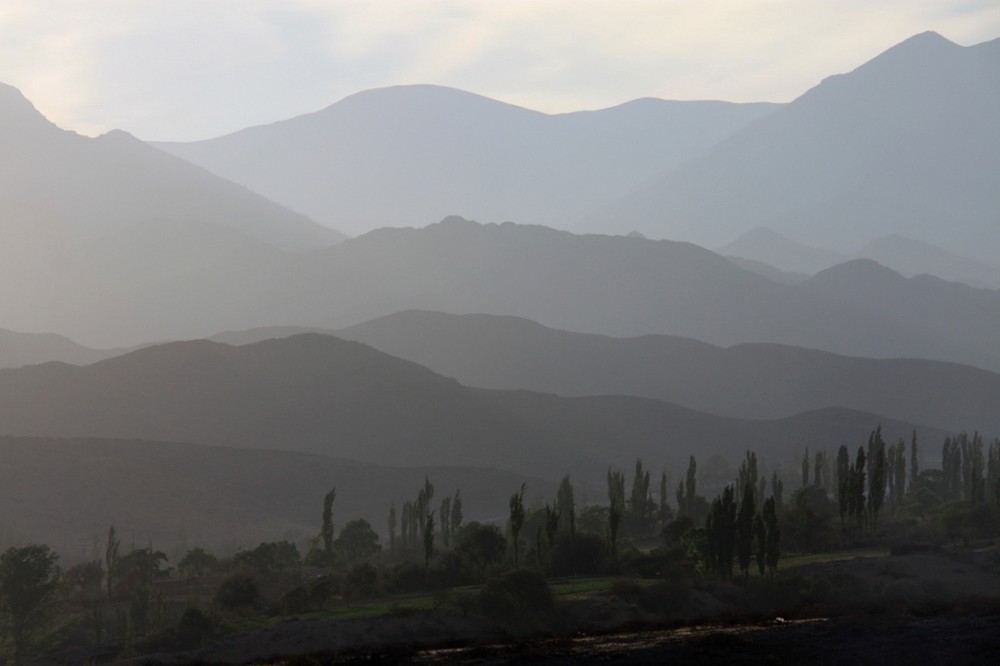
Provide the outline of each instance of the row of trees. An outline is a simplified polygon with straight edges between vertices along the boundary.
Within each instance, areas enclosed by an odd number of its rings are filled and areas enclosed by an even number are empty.
[[[854,455],[843,445],[833,457],[816,450],[802,469],[807,485],[793,493],[786,506],[779,471],[764,474],[755,452],[748,451],[738,470],[710,503],[698,493],[698,465],[693,455],[675,491],[676,508],[669,506],[669,477],[663,471],[656,482],[641,460],[636,461],[630,484],[625,471],[609,467],[606,476],[607,505],[577,506],[571,477],[563,477],[551,502],[529,507],[524,484],[508,497],[506,526],[464,521],[461,492],[457,490],[434,506],[435,488],[428,478],[397,515],[395,503],[388,512],[388,547],[383,553],[379,536],[366,519],[349,520],[337,533],[333,520],[337,489],[330,489],[323,497],[320,527],[303,559],[293,542],[268,542],[236,554],[224,564],[202,548],[192,548],[176,565],[184,576],[228,575],[215,598],[224,608],[255,607],[257,580],[288,575],[299,581],[301,564],[322,568],[340,577],[335,586],[308,590],[281,602],[280,608],[306,608],[308,598],[329,598],[334,588],[342,594],[369,593],[377,589],[402,591],[485,582],[490,572],[528,568],[545,575],[598,574],[660,570],[655,557],[695,562],[705,573],[729,581],[736,570],[745,581],[755,567],[760,576],[775,576],[782,550],[837,547],[822,535],[824,515],[835,521],[839,510],[842,532],[857,536],[881,525],[882,513],[903,510],[906,516],[931,508],[927,518],[943,516],[948,534],[962,534],[966,514],[947,507],[991,508],[1000,505],[1000,441],[985,448],[981,436],[962,434],[944,441],[941,469],[919,470],[916,438],[888,445],[878,427]],[[45,545],[11,549],[0,560],[0,608],[16,659],[21,659],[46,614],[57,586],[92,599],[102,598],[127,619],[130,630],[140,634],[164,624],[156,583],[167,573],[167,556],[149,546],[123,553],[113,526],[108,532],[103,560],[83,563],[60,575],[55,556]]]

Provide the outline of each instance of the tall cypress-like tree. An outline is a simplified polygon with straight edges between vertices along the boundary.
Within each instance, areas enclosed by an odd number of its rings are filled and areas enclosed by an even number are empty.
[[[429,568],[429,564],[434,552],[434,545],[435,523],[433,511],[426,515],[423,534],[423,541],[425,562],[425,566]]]
[[[706,523],[706,532],[708,540],[709,558],[717,574],[723,580],[731,579],[736,546],[736,521],[737,507],[734,497],[734,489],[732,485],[727,485],[720,496],[713,500]]]
[[[887,482],[887,471],[886,446],[881,434],[881,425],[870,435],[869,444],[869,463],[871,467],[869,486],[869,504],[873,525],[877,522],[880,511],[884,502]]]
[[[659,486],[659,520],[663,526],[671,519],[670,510],[667,497],[668,495],[668,476],[666,470],[662,471]]]
[[[918,443],[916,431],[913,429],[911,440],[910,463],[910,482],[911,488],[917,481],[919,473],[918,448]]]
[[[390,506],[387,522],[389,537],[389,547],[390,551],[395,551],[395,542],[397,522],[397,516],[394,502],[392,502]]]
[[[774,499],[773,497],[765,501],[762,512],[766,531],[766,538],[765,557],[768,570],[773,578],[777,571],[777,566],[779,558],[781,529],[778,524]]]
[[[333,488],[324,496],[323,505],[321,535],[324,551],[328,557],[332,555],[334,536],[334,527],[332,519],[332,508],[336,495],[336,488]]]
[[[522,482],[520,490],[512,495],[509,502],[509,526],[513,545],[514,561],[515,568],[519,568],[519,535],[525,519],[525,512],[523,503],[526,487]]]
[[[754,518],[756,511],[754,497],[755,491],[754,487],[748,484],[745,488],[742,500],[740,504],[736,525],[736,545],[737,557],[740,570],[745,580],[749,577],[749,570],[753,554],[754,526]]]
[[[697,483],[697,465],[694,455],[690,456],[686,479],[685,494],[685,501],[686,509],[689,515],[694,512]]]
[[[617,537],[625,507],[625,493],[624,488],[625,480],[623,471],[609,469],[607,475],[607,489],[609,501],[608,524],[608,533],[612,556],[617,557]]]
[[[451,496],[445,496],[441,501],[439,509],[440,524],[440,528],[442,540],[442,544],[445,549],[449,548],[451,531],[450,529],[451,523],[450,519],[451,511]]]
[[[649,499],[650,475],[648,471],[644,471],[643,464],[641,459],[637,459],[635,465],[635,472],[632,485],[629,504],[637,525],[641,526],[645,526],[649,518],[650,506]]]
[[[556,508],[560,516],[559,521],[561,525],[568,529],[571,533],[575,532],[575,506],[574,489],[568,474],[561,481],[557,491],[556,503]]]
[[[810,462],[809,451],[807,447],[804,451],[801,464],[801,469],[802,487],[806,487],[809,483]]]
[[[451,503],[451,513],[450,518],[451,524],[449,530],[451,534],[456,534],[461,526],[464,518],[460,490],[457,488]],[[445,519],[443,516],[441,520]]]
[[[766,548],[767,544],[766,531],[766,527],[761,514],[757,514],[754,519],[754,534],[755,558],[758,568],[759,574],[762,578],[765,574],[767,561],[766,556],[767,552]],[[773,502],[773,497],[764,502],[769,501]]]
[[[860,530],[864,525],[865,507],[866,463],[866,459],[864,447],[859,447],[855,462],[850,475],[851,482],[850,493],[850,507],[853,519],[856,525]]]
[[[117,566],[119,559],[120,540],[116,536],[116,532],[113,524],[109,529],[106,542],[105,555],[107,593],[110,600],[113,596],[113,586],[114,580],[117,574]]]

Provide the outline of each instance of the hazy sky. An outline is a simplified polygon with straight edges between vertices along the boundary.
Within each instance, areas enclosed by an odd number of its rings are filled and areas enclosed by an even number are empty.
[[[453,86],[542,111],[557,112],[610,106],[639,97],[749,101],[788,101],[831,74],[848,71],[912,34],[932,29],[965,46],[1000,37],[1000,3],[995,0],[687,0],[438,0],[0,0],[0,81],[19,87],[41,112],[62,127],[93,135],[117,127],[145,139],[184,140],[209,137],[317,110],[361,89],[408,83],[431,83]]]

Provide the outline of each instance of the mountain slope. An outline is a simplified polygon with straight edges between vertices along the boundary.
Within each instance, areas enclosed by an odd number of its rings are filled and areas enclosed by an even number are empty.
[[[992,222],[1000,205],[1000,125],[994,121],[1000,114],[1000,40],[963,48],[934,33],[923,33],[901,43],[848,74],[831,77],[786,106],[731,136],[700,160],[666,174],[646,187],[593,215],[583,229],[636,229],[650,236],[686,239],[714,246],[750,227],[767,226],[793,235],[812,245],[845,248],[856,247],[874,237],[898,232],[955,249],[965,255],[984,260],[1000,245],[1000,229]]]
[[[761,262],[781,270],[802,273],[810,275],[847,260],[847,256],[827,249],[810,247],[795,242],[769,229],[761,227],[751,230],[733,241],[716,249],[717,253],[726,256]]]
[[[85,347],[65,337],[53,334],[24,333],[0,329],[0,368],[11,368],[56,361],[77,365],[85,365],[123,353],[125,350],[101,350]]]
[[[336,329],[408,309],[515,315],[558,329],[622,336],[657,333],[689,337],[724,346],[748,342],[773,342],[858,356],[927,358],[972,364],[991,370],[1000,369],[1000,349],[986,332],[1000,327],[1000,293],[954,285],[941,291],[933,280],[897,278],[906,282],[906,299],[879,304],[878,298],[896,299],[897,293],[881,284],[887,275],[861,269],[867,264],[848,264],[832,282],[847,281],[843,288],[813,289],[814,279],[794,285],[779,284],[741,268],[725,258],[690,244],[617,236],[579,235],[512,223],[481,225],[455,217],[421,229],[382,229],[319,251],[294,256],[215,224],[148,223],[147,229],[119,231],[50,267],[37,266],[28,292],[21,287],[25,279],[0,284],[0,322],[8,329],[56,331],[91,346],[129,346],[154,340],[204,337],[222,330],[240,330],[276,324]],[[966,326],[941,326],[944,321],[964,321]]]
[[[284,249],[303,250],[337,243],[343,236],[239,186],[145,144],[119,130],[92,139],[62,130],[47,121],[15,88],[0,84],[0,135],[5,147],[0,159],[0,232],[8,239],[16,238],[20,254],[26,245],[42,250],[54,239],[62,243],[88,241],[135,224],[158,218],[184,222],[213,222]]]
[[[411,308],[464,314],[480,312],[521,316],[558,329],[623,336],[659,333],[689,337],[724,346],[746,342],[774,342],[861,356],[926,358],[967,363],[990,369],[1000,369],[1000,350],[985,334],[1000,325],[1000,294],[957,285],[945,300],[930,282],[909,282],[907,300],[878,306],[877,294],[894,297],[880,286],[881,274],[864,271],[849,289],[823,291],[806,286],[810,281],[792,286],[778,284],[743,270],[720,256],[690,244],[621,237],[571,234],[544,228],[509,224],[487,226],[452,218],[423,229],[389,229],[373,232],[310,256],[309,277],[295,289],[297,304],[310,303],[308,311],[328,313],[324,318],[308,320],[309,324],[336,328]],[[958,317],[971,326],[943,330],[936,320]],[[333,298],[316,285],[350,285]],[[297,324],[302,318],[284,317],[276,320]],[[886,315],[893,308],[904,316]]]
[[[770,460],[783,460],[807,441],[809,447],[835,447],[844,442],[859,441],[880,421],[890,437],[905,436],[915,427],[921,435],[937,440],[942,432],[851,410],[822,410],[780,420],[754,421],[718,417],[647,399],[609,396],[570,399],[523,391],[507,392],[466,388],[427,369],[358,344],[323,335],[309,334],[237,347],[203,341],[163,344],[80,368],[56,363],[0,371],[0,420],[4,432],[16,435],[149,439],[309,452],[397,466],[451,465],[494,468],[555,479],[568,472],[586,482],[599,483],[609,466],[643,458],[652,466],[681,465],[692,452],[701,457],[718,453],[734,459],[751,447]]]
[[[1000,432],[1000,375],[961,365],[911,359],[871,359],[840,356],[819,351],[771,344],[744,344],[724,349],[689,339],[666,336],[617,338],[553,330],[523,319],[485,315],[448,315],[443,313],[407,311],[340,330],[337,336],[365,343],[388,354],[413,361],[470,386],[498,389],[523,389],[569,396],[617,394],[648,397],[715,414],[744,418],[780,418],[831,406],[870,411],[905,421],[920,422],[947,430]],[[274,330],[257,332],[259,336],[281,334]]]
[[[595,203],[621,196],[663,168],[687,160],[748,123],[771,112],[777,105],[710,102],[670,102],[646,98],[601,111],[546,115],[454,89],[425,85],[375,89],[352,95],[321,111],[202,142],[153,144],[162,149],[248,187],[324,223],[357,234],[379,227],[430,222],[454,213],[478,219],[564,225]]]
[[[907,277],[925,274],[978,287],[993,289],[1000,289],[1000,268],[970,259],[918,240],[894,234],[873,241],[855,253],[854,257],[871,259]]]

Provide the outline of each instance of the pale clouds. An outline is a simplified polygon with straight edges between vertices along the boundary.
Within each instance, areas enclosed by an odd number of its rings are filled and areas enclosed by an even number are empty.
[[[46,115],[63,127],[91,134],[118,127],[149,139],[189,139],[207,137],[316,110],[360,89],[408,83],[432,83],[454,86],[550,113],[608,106],[639,97],[788,101],[831,74],[848,71],[912,34],[932,29],[963,45],[1000,37],[1000,3],[990,0],[959,2],[944,0],[722,0],[716,1],[614,0],[396,0],[392,1],[254,0],[1,0],[0,5],[0,80],[19,87]]]

